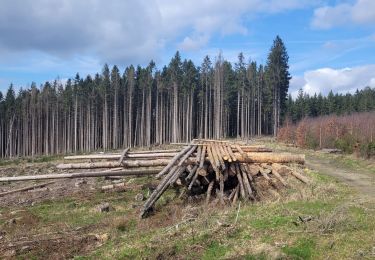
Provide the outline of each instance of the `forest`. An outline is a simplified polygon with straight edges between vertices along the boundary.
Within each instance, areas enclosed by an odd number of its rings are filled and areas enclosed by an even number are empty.
[[[144,146],[174,142],[185,142],[197,138],[215,138],[234,137],[246,139],[253,136],[268,135],[276,136],[282,123],[288,118],[295,122],[307,116],[315,116],[336,113],[348,113],[356,111],[369,111],[375,107],[375,90],[369,87],[354,94],[340,95],[331,93],[326,97],[319,95],[309,96],[301,91],[295,100],[288,94],[290,77],[287,50],[281,38],[277,35],[270,49],[266,64],[258,64],[254,61],[247,60],[241,52],[235,65],[226,61],[220,52],[213,60],[207,55],[198,67],[190,60],[182,60],[178,51],[167,65],[158,70],[153,60],[145,67],[129,65],[122,73],[117,66],[104,65],[101,73],[81,78],[79,74],[63,83],[58,80],[47,82],[38,87],[34,82],[29,88],[19,88],[17,95],[12,84],[5,94],[0,93],[0,158],[84,152],[88,152],[100,149],[107,150],[125,147]]]
[[[196,66],[191,60],[182,60],[178,51],[168,65],[158,70],[152,60],[147,67],[129,65],[122,74],[117,66],[110,68],[106,64],[101,73],[81,78],[78,74],[64,84],[58,81],[47,82],[38,88],[34,82],[29,89],[22,89],[16,94],[12,84],[4,96],[0,96],[0,157],[29,156],[76,152],[85,152],[101,149],[107,150],[123,147],[146,146],[171,142],[188,141],[195,137],[208,138],[219,138],[233,136],[245,138],[256,135],[267,134],[276,134],[281,121],[282,114],[285,109],[290,77],[286,47],[280,37],[276,37],[271,47],[266,65],[259,65],[253,61],[247,61],[241,52],[234,66],[219,54],[213,61],[207,55],[200,66]]]

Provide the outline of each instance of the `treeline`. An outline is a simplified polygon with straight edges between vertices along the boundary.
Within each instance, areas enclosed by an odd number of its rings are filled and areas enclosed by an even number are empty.
[[[321,94],[310,95],[300,90],[296,99],[293,99],[289,94],[286,107],[286,114],[288,119],[295,123],[306,117],[315,117],[334,114],[339,115],[344,115],[356,112],[365,112],[375,110],[375,88],[367,87],[361,90],[357,90],[354,94],[349,93],[345,94],[334,94],[331,90],[328,95],[324,96]]]
[[[58,153],[87,152],[99,149],[115,149],[123,147],[142,146],[172,142],[184,142],[196,138],[247,137],[264,134],[276,134],[285,113],[287,96],[290,80],[287,51],[281,39],[277,36],[271,48],[265,65],[259,65],[254,61],[247,62],[241,52],[234,66],[219,54],[213,62],[207,55],[200,66],[196,66],[191,60],[182,60],[178,51],[168,65],[159,70],[155,68],[155,63],[151,61],[147,67],[128,66],[122,74],[116,65],[110,69],[106,64],[101,73],[83,78],[78,75],[64,84],[57,80],[43,84],[39,88],[33,83],[30,88],[21,89],[17,95],[12,84],[4,96],[0,93],[0,158],[20,156],[48,155]]]
[[[337,148],[342,150],[347,153],[357,153],[357,154],[367,158],[375,156],[375,111],[370,112],[354,113],[340,116],[336,115],[321,116],[314,118],[305,118],[296,124],[295,124],[288,120],[284,124],[284,126],[279,129],[278,140],[285,142],[294,144],[300,147],[315,149],[330,148]]]

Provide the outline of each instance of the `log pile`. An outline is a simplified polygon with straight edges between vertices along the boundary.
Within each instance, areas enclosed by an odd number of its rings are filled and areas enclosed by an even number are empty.
[[[152,210],[154,205],[168,187],[176,185],[181,185],[185,187],[188,194],[205,194],[207,204],[211,201],[213,197],[218,198],[221,204],[231,203],[235,204],[239,199],[253,201],[259,199],[258,194],[258,180],[265,180],[275,188],[278,189],[282,186],[288,186],[287,180],[283,177],[289,174],[295,177],[303,183],[309,183],[308,179],[285,164],[293,163],[304,164],[304,155],[295,155],[287,153],[271,153],[272,151],[264,147],[246,146],[242,146],[228,142],[220,141],[202,140],[193,142],[189,144],[172,158],[162,171],[156,175],[156,178],[162,178],[161,182],[146,201],[142,209],[140,216],[145,218]]]
[[[139,151],[131,151],[127,148],[121,153],[68,156],[63,159],[74,162],[58,164],[57,168],[66,170],[75,169],[102,169],[88,172],[51,174],[47,175],[8,177],[0,178],[0,181],[15,181],[49,179],[113,176],[132,176],[153,175],[161,181],[147,199],[141,210],[141,217],[147,216],[153,209],[156,202],[169,187],[183,187],[185,193],[189,196],[203,195],[207,204],[213,200],[218,201],[222,204],[235,204],[239,200],[255,201],[260,199],[260,195],[263,190],[262,183],[267,183],[270,188],[279,189],[288,186],[287,177],[292,176],[304,183],[310,182],[306,177],[291,168],[288,164],[305,164],[305,155],[285,153],[274,153],[271,149],[261,146],[240,145],[235,142],[211,140],[194,140],[190,143],[181,145],[182,149]],[[103,191],[115,188],[115,186],[104,186]]]

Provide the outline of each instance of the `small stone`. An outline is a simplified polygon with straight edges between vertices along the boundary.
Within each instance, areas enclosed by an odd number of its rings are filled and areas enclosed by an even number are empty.
[[[144,195],[142,193],[138,193],[135,197],[135,200],[140,202],[144,200]]]

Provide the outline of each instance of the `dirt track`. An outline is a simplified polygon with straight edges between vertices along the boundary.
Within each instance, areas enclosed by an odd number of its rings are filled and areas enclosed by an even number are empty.
[[[328,159],[324,159],[313,156],[307,156],[306,164],[308,168],[314,169],[324,174],[334,177],[339,180],[345,183],[356,190],[360,196],[375,200],[375,175],[367,172],[364,170],[352,170],[339,166],[335,163]]]

